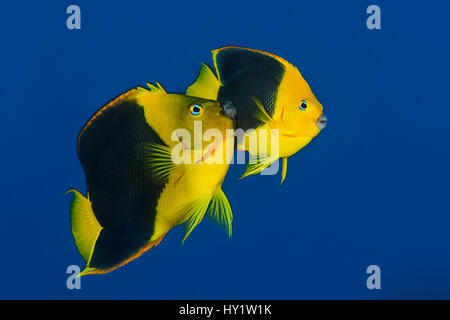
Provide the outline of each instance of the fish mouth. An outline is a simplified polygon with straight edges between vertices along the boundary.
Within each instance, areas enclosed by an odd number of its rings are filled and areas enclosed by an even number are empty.
[[[317,127],[321,130],[322,130],[326,127],[328,119],[327,118],[324,114],[321,114],[318,120],[317,121]]]
[[[237,110],[233,103],[230,101],[226,101],[222,106],[221,114],[222,114],[232,119],[234,119],[235,118],[237,114]]]

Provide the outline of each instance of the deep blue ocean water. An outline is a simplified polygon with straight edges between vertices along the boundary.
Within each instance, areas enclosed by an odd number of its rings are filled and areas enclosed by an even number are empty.
[[[118,2],[76,0],[45,2],[29,1],[5,2],[0,5],[0,90],[2,118],[0,129],[1,152],[0,298],[30,299],[387,299],[450,298],[450,210],[449,206],[450,176],[449,78],[450,50],[448,19],[450,5],[449,1],[192,1],[174,2],[133,0]],[[85,178],[76,154],[75,144],[78,132],[87,119],[106,102],[123,92],[138,85],[158,81],[170,92],[183,92],[195,78],[201,61],[211,63],[210,50],[228,45],[236,45],[268,51],[283,57],[297,66],[322,104],[329,120],[329,126],[306,147],[290,159],[287,180],[279,187],[280,176],[253,176],[237,181],[245,166],[232,166],[223,186],[234,210],[234,233],[231,239],[218,227],[205,219],[181,247],[184,230],[181,226],[169,232],[161,244],[133,262],[107,275],[82,277],[81,290],[68,290],[66,268],[73,264],[83,266],[83,260],[74,245],[69,223],[69,196],[63,193],[71,187],[85,192]],[[81,30],[67,30],[66,9],[71,3],[81,7]],[[368,30],[366,9],[371,3],[381,7],[381,30]],[[368,290],[366,268],[373,264],[381,267],[381,290]]]

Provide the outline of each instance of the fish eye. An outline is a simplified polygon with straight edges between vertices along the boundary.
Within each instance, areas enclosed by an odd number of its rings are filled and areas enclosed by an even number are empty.
[[[196,104],[194,104],[190,106],[190,113],[195,116],[196,116],[200,115],[203,110],[203,109],[200,105]]]
[[[308,105],[308,101],[304,100],[302,100],[300,105],[299,108],[299,109],[303,111],[307,109]]]

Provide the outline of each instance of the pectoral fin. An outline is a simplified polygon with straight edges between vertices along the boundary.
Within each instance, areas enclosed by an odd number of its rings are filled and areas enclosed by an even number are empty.
[[[246,167],[245,171],[240,178],[241,179],[242,179],[250,175],[258,174],[260,172],[271,165],[273,162],[277,160],[277,158],[275,157],[253,156],[251,156],[250,160]]]
[[[160,182],[166,182],[170,175],[177,180],[184,175],[184,167],[180,164],[175,164],[172,159],[171,151],[169,147],[160,144],[154,143],[147,143],[145,147],[145,164],[147,165],[151,172],[152,177],[156,178]]]
[[[264,106],[260,100],[254,97],[252,97],[252,99],[257,106],[258,107],[255,112],[254,115],[254,117],[264,123],[269,123],[272,121],[272,117],[268,114]]]

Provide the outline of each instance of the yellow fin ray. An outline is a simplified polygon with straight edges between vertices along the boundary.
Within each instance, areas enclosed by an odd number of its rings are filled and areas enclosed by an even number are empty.
[[[183,166],[175,164],[172,159],[171,151],[169,147],[155,143],[147,143],[145,146],[145,163],[149,168],[152,174],[158,181],[163,182],[167,180],[171,176],[177,179],[181,177],[184,173]]]
[[[165,94],[167,93],[163,87],[162,87],[160,83],[156,82],[156,86],[153,85],[149,83],[146,83],[146,85],[150,88],[150,92],[152,93],[161,94]]]
[[[207,210],[212,196],[211,193],[208,193],[202,197],[194,202],[188,207],[187,211],[188,219],[186,222],[186,233],[182,241],[183,245],[185,241],[192,232],[197,225],[201,222]]]
[[[231,237],[232,235],[232,227],[233,215],[231,207],[229,202],[226,196],[220,187],[214,194],[211,201],[209,209],[209,213],[212,219],[220,225],[222,225],[226,228],[228,232],[228,236]]]
[[[189,218],[186,222],[186,233],[182,241],[183,244],[185,241],[195,228],[203,219],[206,213],[208,212],[211,218],[219,224],[224,226],[228,232],[228,236],[232,237],[232,227],[233,213],[229,202],[221,187],[211,193],[208,193],[192,204],[188,209],[188,213]]]
[[[263,156],[251,156],[249,163],[248,163],[244,172],[241,176],[240,179],[242,179],[250,175],[258,174],[259,173],[263,170],[268,167],[276,160],[277,160],[277,157]]]
[[[258,109],[255,111],[254,116],[256,118],[264,123],[269,123],[272,121],[272,117],[268,114],[265,108],[260,100],[254,97],[252,97],[253,100],[256,105],[257,105]]]
[[[86,261],[88,266],[96,242],[102,228],[94,214],[89,198],[84,197],[81,193],[76,190],[70,190],[66,193],[72,192],[74,196],[70,206],[71,216],[71,226],[76,245],[80,253]]]
[[[287,158],[285,157],[283,158],[282,159],[282,177],[280,185],[282,185],[286,177],[287,171]]]
[[[186,95],[196,97],[213,100],[217,99],[218,92],[221,85],[220,81],[216,77],[213,72],[206,64],[202,63],[202,65],[198,76],[196,80],[186,91]]]

